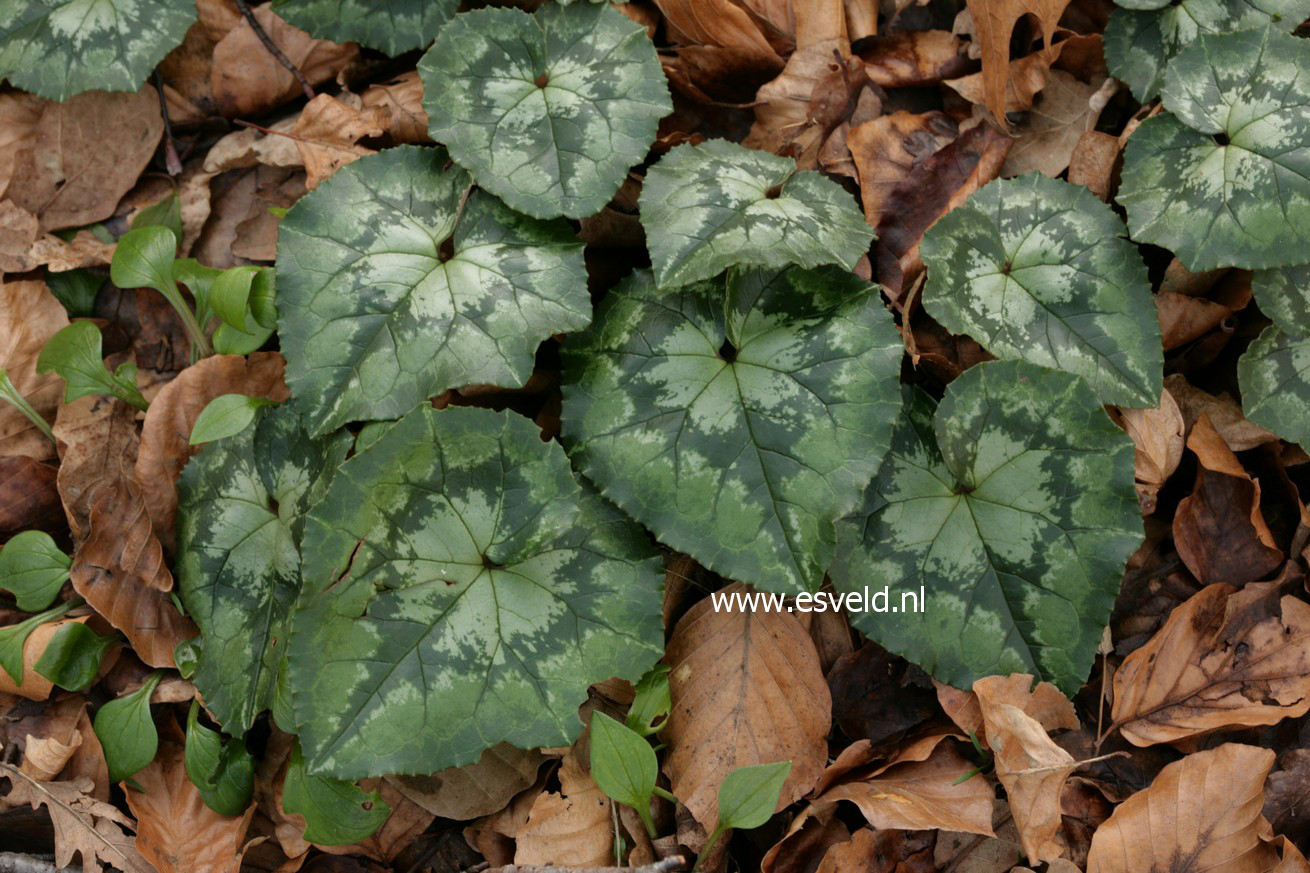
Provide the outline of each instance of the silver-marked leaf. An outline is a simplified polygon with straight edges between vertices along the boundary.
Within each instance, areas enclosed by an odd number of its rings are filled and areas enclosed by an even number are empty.
[[[839,525],[840,548],[830,574],[840,589],[880,591],[890,585],[890,605],[905,605],[898,590],[926,594],[920,613],[853,614],[852,623],[886,648],[914,661],[941,681],[962,688],[989,674],[1029,673],[1041,676],[1071,695],[1080,687],[1090,668],[1119,588],[1124,562],[1141,541],[1141,523],[1135,498],[1132,443],[1109,419],[1086,382],[1069,374],[1017,361],[977,364],[951,383],[937,409],[923,392],[907,388],[907,402],[886,462],[866,494],[865,508]]]
[[[7,77],[15,87],[61,102],[85,90],[136,91],[166,54],[182,41],[190,25],[196,20],[195,3],[173,0],[0,0],[0,78]]]
[[[1310,0],[1185,0],[1172,4],[1166,0],[1149,0],[1135,3],[1118,0],[1120,8],[1112,14],[1104,34],[1105,59],[1111,74],[1125,83],[1139,101],[1146,102],[1156,97],[1163,82],[1165,68],[1170,60],[1202,34],[1227,33],[1272,25],[1276,28],[1289,32],[1310,15]]]
[[[992,181],[970,197],[965,205],[949,212],[925,233],[920,250],[929,273],[922,300],[927,311],[950,331],[971,336],[993,354],[1004,359],[1018,358],[1085,377],[1105,404],[1132,407],[1155,407],[1162,391],[1163,352],[1158,317],[1146,268],[1135,245],[1123,238],[1126,231],[1119,217],[1086,188],[1033,173],[1016,178]]]
[[[661,287],[676,286],[714,277],[734,264],[779,268],[792,264],[808,268],[833,263],[851,270],[875,236],[850,194],[815,171],[798,172],[793,159],[753,150],[724,140],[710,140],[699,145],[683,144],[669,151],[648,171],[639,200],[642,224],[645,229],[656,280]]]
[[[1310,263],[1295,266],[1256,271],[1252,278],[1252,292],[1262,313],[1269,317],[1285,333],[1297,336],[1310,337]]]
[[[656,135],[658,120],[672,111],[671,99],[656,51],[642,26],[605,4],[581,4],[567,8],[551,3],[532,14],[509,8],[486,8],[456,16],[442,31],[419,65],[431,136],[448,147],[454,160],[471,171],[478,184],[519,211],[538,217],[587,217],[599,211],[616,193],[630,168],[644,159]]]
[[[448,164],[443,150],[402,146],[367,156],[343,168],[294,206],[279,226],[277,299],[281,348],[288,362],[286,379],[309,432],[316,437],[352,420],[397,418],[435,393],[466,384],[522,385],[531,374],[536,348],[547,336],[586,327],[592,313],[580,243],[564,221],[544,222],[518,215],[490,195],[471,191],[468,173]]]
[[[1117,200],[1126,208],[1133,239],[1171,249],[1191,272],[1227,266],[1255,269],[1300,262],[1310,241],[1310,42],[1269,29],[1199,37],[1168,64],[1162,96],[1165,107],[1172,112],[1147,119],[1128,140]]]
[[[287,672],[298,729],[312,771],[347,779],[368,775],[427,773],[472,762],[486,749],[504,740],[522,748],[568,744],[582,730],[576,713],[590,683],[613,675],[635,680],[660,656],[663,637],[659,615],[660,563],[642,531],[576,482],[559,444],[541,442],[538,429],[524,417],[463,407],[439,412],[425,405],[414,410],[339,467],[326,496],[309,512],[303,543],[305,591],[294,619]]]
[[[563,439],[579,469],[607,496],[666,543],[726,577],[776,592],[818,589],[835,545],[834,522],[853,509],[884,456],[900,400],[897,379],[903,346],[875,287],[836,267],[815,270],[734,270],[725,277],[672,290],[658,290],[648,271],[640,271],[609,294],[599,308],[594,327],[564,343]]]
[[[1238,370],[1243,412],[1246,418],[1291,442],[1304,446],[1310,446],[1310,370],[1310,339],[1286,334],[1275,325],[1266,328],[1239,359]]]
[[[273,8],[280,17],[318,39],[326,39],[338,42],[356,42],[393,56],[427,45],[458,8],[460,0],[273,0]]]
[[[193,679],[208,707],[232,736],[243,736],[258,713],[271,706],[274,681],[286,647],[289,612],[300,590],[300,557],[298,549],[304,514],[310,502],[320,496],[351,441],[344,431],[319,441],[308,438],[292,408],[261,409],[255,425],[209,445],[187,463],[179,482],[177,579],[180,594],[203,639]]]

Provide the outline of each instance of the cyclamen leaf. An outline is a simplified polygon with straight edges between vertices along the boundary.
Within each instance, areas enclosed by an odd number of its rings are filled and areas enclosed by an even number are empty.
[[[1017,178],[993,181],[971,196],[965,205],[949,212],[925,233],[920,250],[929,273],[922,300],[927,311],[948,330],[974,337],[990,352],[1004,359],[1017,358],[1086,377],[1103,403],[1129,407],[1156,407],[1162,388],[1163,353],[1158,317],[1146,269],[1135,245],[1122,238],[1125,230],[1118,216],[1087,189],[1034,173]]]
[[[836,521],[854,508],[885,454],[899,402],[897,379],[904,346],[874,287],[835,267],[809,271],[733,270],[727,277],[670,291],[657,289],[648,272],[642,270],[610,292],[598,309],[595,326],[563,345],[563,440],[579,469],[610,498],[664,542],[724,576],[776,592],[817,591],[834,550]]]
[[[299,743],[293,750],[284,783],[283,808],[290,813],[302,815],[306,821],[304,840],[320,845],[349,845],[366,839],[381,827],[392,811],[377,789],[367,793],[351,782],[308,773]]]
[[[0,0],[0,78],[7,77],[15,87],[61,102],[85,90],[136,91],[163,57],[183,40],[190,25],[196,20],[195,4],[170,0]]]
[[[272,6],[280,17],[317,38],[341,42],[356,42],[393,56],[427,45],[458,8],[459,0],[274,0]]]
[[[1162,96],[1165,107],[1173,112],[1147,119],[1127,142],[1118,201],[1126,207],[1133,239],[1171,249],[1192,272],[1227,266],[1255,269],[1302,261],[1310,239],[1310,42],[1267,29],[1200,37],[1169,63]]]
[[[0,588],[8,591],[16,597],[18,608],[25,612],[35,612],[45,609],[53,603],[69,576],[71,560],[55,543],[47,533],[40,531],[24,531],[14,536],[0,548]]]
[[[639,199],[641,222],[646,231],[654,274],[660,287],[677,286],[715,277],[732,265],[752,265],[779,268],[794,264],[809,268],[834,263],[851,270],[869,247],[874,235],[850,194],[815,171],[797,172],[795,160],[751,149],[723,140],[710,140],[699,145],[683,144],[669,151],[648,171]]]
[[[210,445],[189,461],[179,481],[177,582],[184,605],[201,630],[203,642],[193,678],[209,709],[231,735],[244,735],[258,713],[272,705],[273,685],[285,650],[290,610],[300,590],[300,537],[308,504],[321,495],[351,442],[344,431],[317,441],[309,439],[293,409],[280,407],[259,412],[256,425]]]
[[[558,444],[542,442],[533,423],[516,415],[466,408],[437,411],[426,405],[414,410],[341,465],[326,495],[309,513],[303,545],[305,593],[295,615],[287,671],[300,736],[313,772],[346,778],[392,773],[426,773],[468,763],[502,739],[523,748],[568,744],[582,729],[576,713],[590,683],[613,675],[636,680],[661,654],[663,633],[659,616],[660,563],[641,530],[578,485]]]
[[[486,8],[456,16],[442,31],[419,65],[431,136],[448,147],[454,160],[470,170],[479,185],[521,212],[540,218],[560,216],[583,218],[600,211],[619,189],[630,167],[642,161],[655,138],[659,119],[673,111],[671,100],[658,56],[643,27],[605,4],[582,4],[567,8],[551,3],[531,15],[510,8]]]
[[[1276,326],[1269,326],[1248,348],[1237,363],[1243,413],[1247,419],[1298,445],[1310,447],[1310,420],[1306,412],[1310,397],[1310,338],[1287,335]]]
[[[1019,361],[977,364],[951,383],[935,412],[927,396],[911,388],[887,461],[867,492],[865,508],[840,525],[841,548],[830,572],[836,586],[846,590],[891,588],[890,604],[899,604],[897,589],[927,592],[921,613],[855,614],[853,624],[885,647],[917,663],[941,681],[963,689],[987,674],[1031,673],[1047,679],[1072,696],[1090,668],[1119,588],[1124,562],[1141,541],[1141,523],[1135,498],[1132,442],[1112,424],[1086,382],[1074,376]]]
[[[368,156],[346,166],[296,204],[280,224],[278,250],[278,300],[281,349],[288,362],[286,379],[311,435],[319,436],[350,420],[397,418],[435,393],[466,384],[522,385],[530,376],[538,343],[552,334],[580,329],[590,323],[591,311],[581,244],[564,221],[544,222],[520,216],[489,195],[472,191],[468,173],[447,163],[443,150],[401,146]]]
[[[1202,34],[1227,33],[1270,25],[1289,33],[1310,14],[1310,0],[1184,0],[1172,5],[1166,0],[1137,3],[1119,0],[1120,9],[1112,13],[1104,35],[1105,60],[1111,74],[1125,83],[1139,101],[1146,102],[1158,96],[1168,62]]]
[[[1310,264],[1257,271],[1252,278],[1252,292],[1261,312],[1270,318],[1284,333],[1304,337],[1310,337]]]

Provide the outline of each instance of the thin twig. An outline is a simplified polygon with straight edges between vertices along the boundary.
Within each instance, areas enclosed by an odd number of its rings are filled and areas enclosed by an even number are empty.
[[[176,177],[182,173],[183,167],[176,146],[176,141],[172,129],[162,77],[158,69],[153,71],[153,79],[158,96],[165,135],[165,161],[168,174],[172,177]]]
[[[58,867],[52,863],[35,856],[6,852],[0,852],[0,873],[73,873],[74,868],[68,867]]]
[[[646,865],[631,867],[608,867],[576,868],[552,866],[512,865],[489,869],[486,873],[673,873],[686,867],[686,859],[679,855],[674,855]]]
[[[235,0],[236,5],[260,41],[266,49],[284,68],[288,70],[299,83],[308,100],[313,100],[316,95],[311,85],[299,69],[272,41],[255,17],[253,12],[244,0]]]

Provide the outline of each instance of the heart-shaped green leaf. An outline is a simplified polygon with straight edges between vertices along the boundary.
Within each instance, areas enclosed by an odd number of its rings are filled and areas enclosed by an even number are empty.
[[[611,499],[666,543],[724,576],[774,591],[817,590],[833,553],[835,521],[853,509],[884,456],[900,400],[896,381],[904,348],[875,287],[837,268],[786,271],[734,270],[724,278],[667,291],[658,289],[646,270],[621,283],[600,305],[594,328],[565,342],[563,439],[579,469]]]
[[[317,38],[341,42],[356,42],[393,56],[427,45],[458,8],[460,0],[274,0],[273,7],[280,17]]]
[[[522,385],[531,373],[536,349],[546,336],[583,328],[592,317],[581,244],[564,221],[544,222],[520,216],[489,195],[471,191],[469,174],[449,163],[441,149],[400,147],[365,157],[343,168],[294,206],[280,225],[278,251],[278,301],[281,350],[288,361],[286,381],[312,435],[321,435],[350,420],[395,418],[447,388],[470,384]]]
[[[1252,278],[1252,292],[1261,312],[1270,318],[1285,333],[1297,336],[1310,337],[1310,263],[1296,266],[1256,271]]]
[[[310,502],[320,496],[351,441],[344,431],[317,441],[308,438],[292,408],[280,407],[259,411],[257,423],[208,446],[188,462],[179,481],[177,578],[180,595],[204,639],[193,678],[207,705],[231,735],[243,735],[258,713],[272,705],[272,687],[286,646],[288,615],[300,589],[300,557],[298,549],[304,514]]]
[[[565,8],[551,2],[532,15],[510,8],[485,8],[454,17],[419,64],[431,135],[447,146],[453,159],[471,171],[478,184],[521,212],[538,217],[587,217],[601,210],[620,187],[630,167],[642,161],[655,138],[659,119],[672,111],[672,103],[657,54],[643,27],[605,4],[581,4]]]
[[[1239,359],[1238,370],[1243,412],[1246,418],[1288,440],[1303,446],[1310,446],[1310,417],[1306,416],[1310,399],[1310,338],[1289,335],[1275,326],[1267,327]]]
[[[920,250],[929,273],[922,300],[927,312],[952,332],[970,335],[999,358],[1017,358],[1081,375],[1090,382],[1103,403],[1132,407],[1156,407],[1162,388],[1163,353],[1158,318],[1145,265],[1116,214],[1087,189],[1034,173],[1013,179],[993,181],[971,196],[965,205],[949,212],[925,233]]]
[[[16,597],[18,608],[25,612],[36,612],[49,607],[57,597],[64,583],[68,580],[71,560],[56,544],[49,534],[41,531],[24,531],[14,536],[0,548],[0,588],[8,591]]]
[[[1310,230],[1310,42],[1267,28],[1228,34],[1200,36],[1168,64],[1162,96],[1165,107],[1172,112],[1147,119],[1128,139],[1118,199],[1126,208],[1133,239],[1171,249],[1189,270],[1198,271],[1230,266],[1253,269],[1303,262]]]
[[[300,737],[314,772],[349,778],[388,773],[427,773],[475,761],[485,749],[503,740],[524,748],[570,743],[582,728],[576,713],[590,683],[615,675],[635,680],[660,656],[663,636],[659,611],[660,563],[641,531],[576,482],[559,444],[542,442],[536,426],[521,416],[463,407],[439,412],[423,405],[409,414],[341,465],[325,497],[310,512],[303,541],[305,594],[295,616],[288,675]]]
[[[890,585],[890,606],[906,606],[897,590],[927,594],[920,611],[853,614],[852,623],[885,647],[917,663],[941,681],[963,688],[990,674],[1031,673],[1053,682],[1069,695],[1086,679],[1119,588],[1124,562],[1141,541],[1141,522],[1135,497],[1132,442],[1112,424],[1086,382],[1069,374],[1009,360],[976,365],[952,382],[936,410],[928,397],[912,388],[886,463],[867,492],[865,509],[840,524],[841,546],[830,575],[841,590],[879,592]]]
[[[85,90],[136,91],[163,57],[182,41],[190,25],[196,20],[195,4],[173,0],[0,0],[0,78],[7,77],[15,87],[61,102]]]
[[[1158,96],[1167,63],[1201,34],[1227,33],[1270,25],[1289,32],[1310,15],[1310,0],[1182,0],[1174,4],[1166,0],[1148,0],[1141,2],[1117,1],[1120,8],[1112,14],[1104,34],[1104,53],[1110,73],[1128,85],[1136,98],[1144,103]]]
[[[835,263],[850,270],[867,250],[874,235],[850,194],[815,171],[797,172],[795,161],[719,139],[697,145],[683,144],[671,150],[649,169],[638,201],[656,279],[662,288],[713,278],[734,264],[779,268],[792,264],[809,267]]]

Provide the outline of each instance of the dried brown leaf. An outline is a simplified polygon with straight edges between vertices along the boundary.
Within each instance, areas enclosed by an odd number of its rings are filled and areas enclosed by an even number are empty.
[[[1002,170],[1003,177],[1037,171],[1051,177],[1057,177],[1069,167],[1073,153],[1081,137],[1095,126],[1103,109],[1118,90],[1118,82],[1108,77],[1098,84],[1086,84],[1064,70],[1052,70],[1048,81],[1022,123],[1014,131],[1016,142],[1010,150]]]
[[[600,790],[571,752],[563,760],[559,773],[561,789],[559,793],[547,791],[540,793],[532,804],[527,821],[517,830],[514,863],[521,865],[550,865],[562,867],[603,867],[613,863],[610,800]]]
[[[898,830],[880,831],[864,828],[855,832],[849,841],[838,843],[827,850],[817,868],[817,873],[934,873],[937,869],[933,860],[933,841],[929,835]]]
[[[477,762],[461,767],[447,769],[429,776],[387,776],[387,780],[403,795],[434,815],[459,821],[475,819],[503,809],[513,797],[534,783],[541,764],[548,759],[537,750],[524,750],[502,743],[485,751]]]
[[[1177,403],[1168,391],[1163,391],[1159,407],[1151,409],[1111,409],[1111,415],[1134,442],[1136,488],[1143,515],[1154,511],[1159,490],[1178,467],[1183,455],[1186,424]]]
[[[423,87],[416,71],[407,71],[389,82],[372,85],[361,94],[364,109],[379,109],[383,111],[383,127],[395,143],[427,143],[432,141],[428,131],[428,117],[422,105]]]
[[[1052,47],[1059,19],[1070,0],[967,0],[967,7],[970,13],[981,52],[982,64],[983,102],[997,120],[1003,122],[1014,83],[1010,54],[1011,38],[1016,24],[1027,14],[1035,18],[1044,46]],[[1044,53],[1049,55],[1051,50],[1047,49]]]
[[[1189,431],[1202,414],[1207,417],[1214,428],[1234,452],[1244,451],[1268,443],[1277,443],[1279,438],[1269,431],[1245,419],[1239,404],[1227,394],[1213,395],[1191,385],[1182,374],[1172,374],[1165,377],[1165,388],[1177,402]]]
[[[63,380],[55,373],[40,375],[35,372],[36,360],[47,339],[69,323],[64,308],[40,279],[0,283],[0,364],[20,394],[47,420],[53,421],[63,389]],[[41,461],[55,456],[54,444],[21,413],[8,403],[0,403],[0,456],[22,455]]]
[[[293,129],[295,145],[299,152],[307,173],[306,186],[311,191],[343,166],[367,154],[374,154],[375,150],[356,145],[360,139],[383,136],[388,113],[382,109],[360,109],[330,95],[320,94],[303,109]]]
[[[33,700],[46,700],[50,695],[54,687],[52,682],[33,668],[60,627],[70,623],[84,623],[88,618],[84,616],[79,618],[63,619],[38,625],[28,636],[23,647],[23,660],[21,681],[17,684],[6,670],[0,669],[0,693],[13,694]]]
[[[852,127],[847,137],[847,145],[853,157],[859,178],[861,194],[866,220],[871,226],[878,227],[891,207],[891,201],[898,186],[908,178],[915,167],[954,140],[957,130],[955,123],[940,111],[919,114],[898,111]]]
[[[1068,182],[1086,187],[1104,201],[1108,201],[1114,178],[1114,172],[1121,149],[1118,137],[1092,129],[1082,134],[1075,146],[1069,163]]]
[[[890,34],[879,39],[860,55],[866,64],[866,72],[871,81],[884,88],[917,87],[935,85],[948,78],[961,75],[967,68],[969,63],[964,51],[965,44],[954,34],[941,30],[914,30]]]

